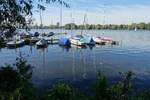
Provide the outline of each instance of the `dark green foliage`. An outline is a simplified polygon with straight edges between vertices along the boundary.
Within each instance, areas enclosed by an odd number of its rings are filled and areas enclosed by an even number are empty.
[[[21,100],[35,100],[36,96],[35,97],[36,92],[35,94],[35,89],[31,81],[32,75],[32,69],[33,67],[29,64],[26,63],[28,62],[24,59],[26,58],[23,58],[20,54],[20,58],[19,56],[16,60],[16,62],[15,66],[17,67],[17,71],[18,71],[21,78],[22,85],[22,89],[20,91],[20,95],[19,95]]]
[[[36,90],[32,83],[26,82],[24,82],[23,88],[19,91],[20,93],[19,92],[20,100],[38,100],[36,94]]]
[[[5,43],[4,38],[0,37],[0,48],[5,47],[6,44]]]
[[[5,67],[1,67],[0,72],[0,97],[5,100],[35,100],[36,97],[35,94],[34,88],[31,82],[32,74],[32,68],[22,56],[20,56],[20,57],[16,59],[16,64],[13,65],[15,66],[6,65]],[[15,68],[17,69],[14,69]]]
[[[124,74],[120,73],[122,76],[122,80],[116,84],[112,86],[111,90],[112,96],[113,99],[118,100],[130,100],[128,99],[132,97],[130,97],[132,94],[132,79],[133,73],[131,72],[129,72]]]
[[[63,0],[37,0],[40,2],[46,1],[44,2],[48,3],[52,3],[57,2],[61,4],[62,5],[66,6],[67,7],[71,7]]]
[[[150,90],[142,90],[144,91],[140,91],[137,95],[136,100],[150,100]]]
[[[95,86],[96,90],[96,91],[95,95],[96,93],[95,98],[97,100],[103,100],[101,99],[105,100],[109,100],[110,96],[109,93],[110,95],[109,90],[107,80],[105,76],[101,73],[99,71],[96,82],[96,88]]]
[[[13,93],[21,87],[21,78],[18,72],[11,67],[9,66],[11,65],[6,65],[5,67],[1,67],[0,70],[0,94],[4,95],[8,94],[12,94]]]
[[[74,23],[69,23],[63,26],[64,29],[70,29],[68,30],[75,29],[89,29],[87,30],[95,29],[99,29],[97,30],[101,29],[105,29],[118,30],[134,30],[135,28],[143,30],[150,30],[150,23],[145,24],[147,23],[137,23],[139,24],[134,23],[130,25],[122,24],[118,25],[112,24],[104,25],[96,24],[98,25],[88,24],[84,25],[86,26],[82,25],[77,25]],[[51,25],[49,26],[42,26],[44,27],[41,27],[45,29],[50,29],[48,28],[52,29],[56,29],[61,27],[57,25]],[[31,28],[42,28],[40,27],[41,26],[34,25],[36,26],[32,26]]]
[[[30,80],[32,77],[32,69],[33,67],[29,64],[27,64],[27,61],[21,56],[16,59],[16,64],[15,64],[21,77],[23,81],[30,81]]]
[[[78,26],[73,23],[69,23],[71,24],[67,24],[63,27],[65,27],[65,29],[70,29],[68,30],[72,29],[76,29],[77,27]]]
[[[53,86],[53,88],[49,90],[47,97],[47,100],[73,100],[73,94],[74,96],[73,91],[73,89],[68,85],[67,85],[63,82],[58,82],[57,84]]]
[[[72,87],[66,84],[62,81],[59,82],[52,87],[48,92],[46,95],[45,99],[43,100],[90,100],[91,97],[86,95],[80,91],[76,89],[75,89]]]
[[[32,17],[32,10],[33,6],[32,2],[34,2],[34,0],[0,0],[0,35],[2,35],[2,34],[6,37],[10,37],[14,35],[16,28],[23,28],[27,29],[29,24],[32,22],[31,15]],[[69,5],[62,0],[38,0],[39,2],[39,4],[37,4],[39,9],[44,10],[45,10],[45,7],[40,4],[40,2],[50,3],[59,2],[61,4],[67,6],[65,7],[69,7]]]
[[[11,36],[14,31],[15,31],[16,27],[20,26],[25,27],[27,22],[28,21],[24,18],[27,16],[28,16],[32,15],[31,11],[32,7],[31,3],[33,2],[30,0],[1,0],[0,3],[1,8],[0,9],[0,33],[4,33],[7,37]]]
[[[4,43],[4,38],[2,37],[0,37],[0,44]]]

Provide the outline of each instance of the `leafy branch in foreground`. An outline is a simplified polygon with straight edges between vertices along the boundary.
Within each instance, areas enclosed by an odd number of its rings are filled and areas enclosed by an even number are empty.
[[[112,99],[119,100],[129,100],[131,98],[132,92],[132,76],[135,75],[131,72],[129,72],[124,74],[122,73],[119,74],[122,76],[122,80],[116,84],[112,86],[111,91],[112,95]]]
[[[32,16],[33,10],[32,12],[33,4],[34,0],[0,0],[0,37],[2,36],[9,37],[13,36],[15,33],[16,28],[20,27],[21,28],[27,28],[28,26],[32,21]],[[63,0],[38,0],[38,2],[43,2],[45,1],[45,3],[50,3],[59,2],[61,4],[67,6],[65,7],[69,7],[69,5],[65,2]],[[44,8],[42,7],[45,7],[41,5],[40,7]],[[37,5],[39,5],[38,3]]]
[[[95,89],[96,89],[95,94],[95,99],[98,100],[103,100],[101,99],[109,100],[110,98],[110,94],[109,96],[110,93],[107,80],[105,76],[100,72],[99,72],[97,76],[96,84]]]
[[[26,60],[22,57],[20,55],[20,57],[16,59],[16,64],[13,65],[15,66],[7,65],[0,68],[0,100],[34,100],[36,98],[34,88],[31,81],[32,75],[32,66],[28,64],[27,64]]]
[[[49,100],[73,100],[73,89],[68,85],[63,82],[58,82],[57,84],[53,86],[53,88],[48,91],[48,94],[46,99]]]
[[[21,78],[18,73],[16,69],[15,71],[10,65],[6,65],[5,67],[1,67],[0,70],[0,94],[1,100],[13,100],[15,94],[19,91],[20,91],[21,87]]]
[[[47,93],[44,100],[89,100],[90,97],[83,94],[81,91],[77,90],[71,86],[62,81],[60,81],[55,84],[53,86]]]

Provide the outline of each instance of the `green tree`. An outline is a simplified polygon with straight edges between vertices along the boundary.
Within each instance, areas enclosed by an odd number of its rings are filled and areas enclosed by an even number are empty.
[[[137,25],[138,29],[146,29],[146,24],[142,22],[143,23],[140,23]]]
[[[7,37],[12,36],[16,29],[16,28],[20,27],[27,28],[27,26],[32,22],[31,15],[32,17],[32,12],[33,4],[34,0],[0,0],[0,34],[4,34]],[[69,7],[68,3],[67,5],[63,0],[37,0],[40,2],[50,3],[59,2],[61,4],[67,6],[65,7]],[[41,3],[37,4],[38,8],[42,9],[43,11],[44,6],[43,6],[39,4]]]
[[[150,23],[148,23],[146,29],[150,30]]]
[[[27,62],[25,58],[24,58],[20,55],[21,56],[16,59],[16,64],[15,64],[20,75],[22,79],[22,81],[31,81],[32,75],[32,68],[34,67],[29,64],[27,64]]]
[[[35,89],[33,85],[31,80],[32,78],[32,73],[33,65],[32,67],[29,63],[28,65],[27,62],[25,58],[24,58],[20,55],[21,56],[16,59],[16,63],[15,65],[19,74],[20,78],[21,76],[22,87],[20,91],[19,90],[20,94],[19,92],[19,98],[22,100],[34,100],[36,97],[35,93]]]
[[[32,1],[30,0],[1,0],[0,3],[1,8],[0,9],[0,33],[5,33],[5,36],[11,36],[14,31],[15,31],[16,27],[20,26],[25,27],[27,23],[27,21],[25,17],[30,16],[32,15],[31,11],[32,7],[32,3],[31,5]]]
[[[150,98],[150,90],[148,89],[144,90],[143,90],[136,94],[138,95],[136,97],[135,100],[149,100]]]
[[[86,95],[82,92],[80,91],[82,90],[74,89],[72,86],[68,85],[62,81],[60,81],[56,84],[54,84],[54,86],[48,91],[44,100],[90,100],[91,98],[91,96],[87,95]]]
[[[72,87],[70,87],[70,86],[65,84],[65,83],[61,81],[62,82],[59,82],[55,85],[54,85],[52,89],[49,90],[47,95],[46,100],[73,100],[73,94],[74,96]]]
[[[32,69],[31,65],[27,64],[26,60],[22,57],[20,56],[18,59],[17,57],[16,64],[13,65],[15,66],[6,65],[8,66],[2,67],[1,66],[0,73],[0,96],[2,100],[36,100],[35,91],[34,92],[35,88],[33,86],[32,81],[31,83],[32,73]]]
[[[9,65],[4,66],[6,67],[1,67],[0,70],[0,94],[1,100],[14,100],[14,95],[20,91],[21,87],[21,78],[18,72],[16,72],[18,71],[14,69]]]
[[[112,86],[111,90],[112,94],[110,95],[112,95],[112,99],[119,100],[129,100],[131,98],[132,90],[132,79],[133,73],[131,72],[126,73],[124,74],[120,73],[120,76],[121,74],[123,79],[119,82],[116,84]]]

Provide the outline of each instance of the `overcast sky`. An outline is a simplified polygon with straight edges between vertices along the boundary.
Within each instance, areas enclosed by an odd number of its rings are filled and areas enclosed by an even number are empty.
[[[77,24],[81,24],[83,23],[84,15],[87,14],[86,22],[90,24],[127,24],[139,22],[150,22],[150,0],[63,0],[65,1],[69,4],[71,8],[67,8],[63,7],[63,24],[69,23],[73,22]],[[43,2],[43,4],[46,8],[46,10],[42,12],[42,17],[44,26],[45,25],[55,24],[58,22],[60,22],[60,13],[61,5],[57,4],[59,3],[49,4],[44,4]],[[33,18],[35,18],[35,23],[39,24],[40,22],[40,18],[39,13],[35,11],[36,5],[39,2],[34,2],[34,9]],[[72,18],[71,16],[72,14]]]

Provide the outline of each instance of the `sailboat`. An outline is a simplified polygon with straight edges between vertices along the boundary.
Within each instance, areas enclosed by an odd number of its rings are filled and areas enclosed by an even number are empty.
[[[70,47],[71,44],[69,38],[68,39],[67,35],[65,35],[59,39],[59,45],[61,46]],[[60,14],[60,18],[61,28],[61,32],[59,33],[64,33],[62,32],[63,30],[62,24],[63,22],[62,16],[63,18],[62,13],[63,15],[62,10],[62,6],[61,4]]]
[[[72,44],[79,45],[79,46],[90,45],[95,45],[95,42],[92,37],[85,34],[83,36],[83,30],[82,28],[81,35],[76,35],[76,36],[71,38],[70,40]],[[85,24],[86,14],[84,17],[83,26]]]
[[[70,40],[71,44],[79,46],[85,46],[85,41],[84,43],[82,35],[77,35],[75,36],[70,38]]]

